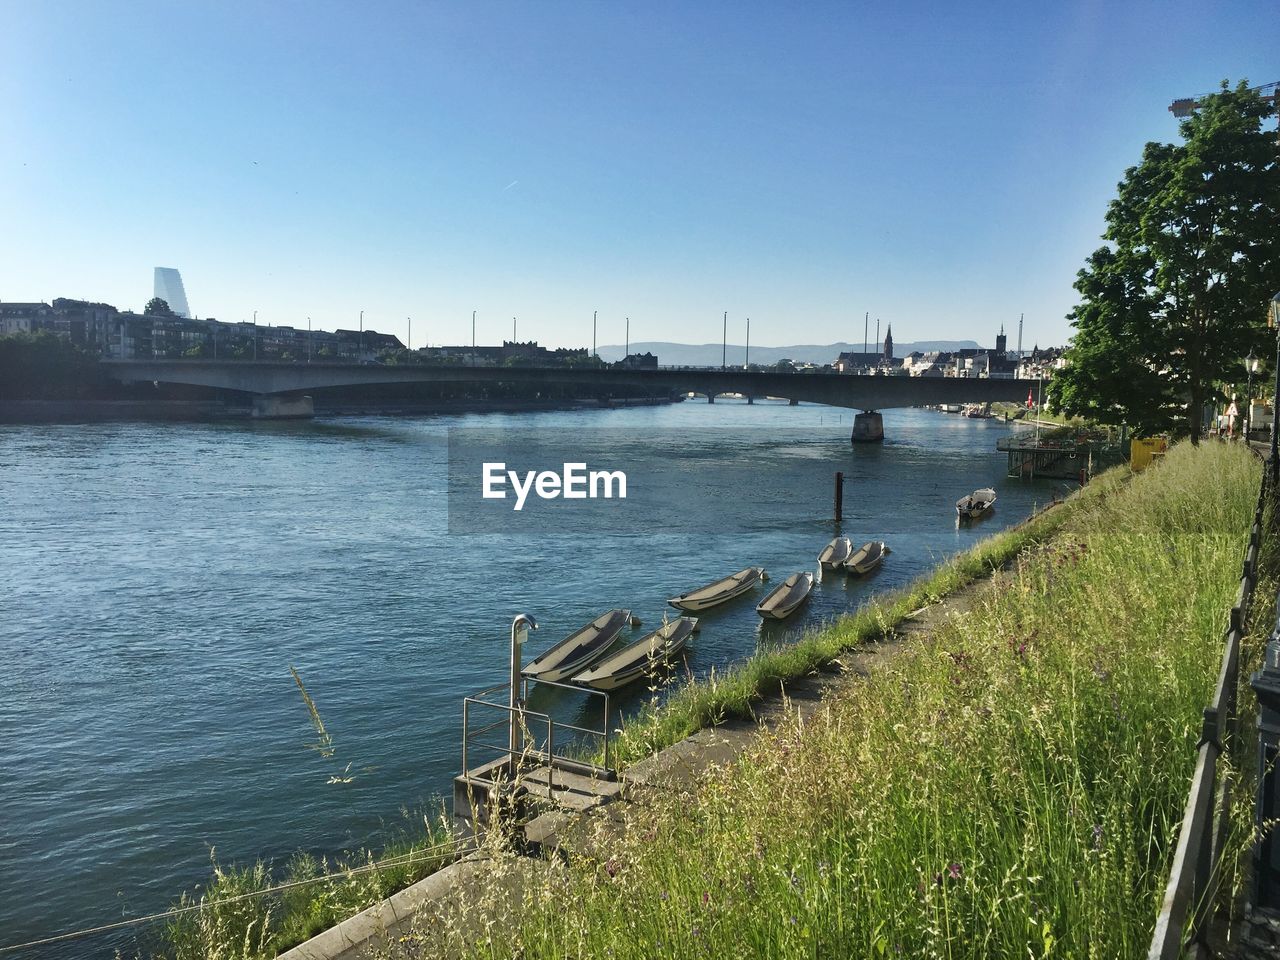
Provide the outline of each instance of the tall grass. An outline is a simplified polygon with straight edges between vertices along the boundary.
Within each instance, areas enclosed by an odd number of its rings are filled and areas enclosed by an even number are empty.
[[[1211,692],[1221,651],[1221,630],[1235,590],[1258,478],[1258,465],[1246,451],[1222,445],[1181,446],[1129,485],[1101,484],[1060,521],[1054,543],[1022,557],[964,618],[949,618],[928,637],[907,638],[899,653],[826,705],[803,726],[796,720],[769,735],[731,769],[709,777],[693,799],[659,791],[622,834],[601,834],[602,855],[526,894],[527,910],[515,933],[477,948],[484,955],[535,957],[769,956],[948,957],[1141,956],[1149,939],[1193,763],[1201,710]],[[867,614],[808,641],[818,651],[837,650],[868,623]]]
[[[199,904],[203,909],[178,916],[166,925],[161,942],[146,953],[171,960],[263,960],[316,935],[432,873],[453,859],[451,835],[442,813],[438,820],[409,816],[376,858],[368,849],[331,859],[304,853],[295,854],[280,870],[261,860],[250,866],[222,866],[214,859],[212,878],[202,891],[181,897],[179,908]],[[293,885],[281,892],[267,892],[281,885]]]

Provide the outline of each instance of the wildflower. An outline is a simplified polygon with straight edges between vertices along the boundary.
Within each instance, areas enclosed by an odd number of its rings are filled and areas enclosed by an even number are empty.
[[[704,891],[702,895],[702,902],[705,907],[709,902],[710,896],[708,891]]]
[[[669,899],[669,895],[667,891],[663,890],[660,894],[660,898],[662,901],[666,901]]]
[[[615,878],[619,868],[618,862],[616,858],[610,857],[605,865],[605,869],[610,878]]]
[[[701,934],[700,927],[694,926],[691,931],[693,937],[699,937]]]
[[[953,880],[957,880],[961,879],[962,873],[962,868],[961,863],[953,862],[948,865],[947,871],[949,879]]]

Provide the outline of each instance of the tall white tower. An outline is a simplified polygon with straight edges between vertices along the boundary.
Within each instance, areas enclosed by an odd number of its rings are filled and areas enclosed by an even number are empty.
[[[190,312],[181,275],[176,268],[156,267],[154,271],[154,291],[153,296],[165,300],[173,312],[180,317],[190,317]]]

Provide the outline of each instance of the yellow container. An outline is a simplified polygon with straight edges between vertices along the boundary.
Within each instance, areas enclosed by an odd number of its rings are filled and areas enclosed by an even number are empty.
[[[1132,438],[1131,445],[1130,466],[1135,472],[1146,468],[1151,462],[1165,453],[1168,446],[1168,439],[1164,437],[1154,437],[1152,438]]]

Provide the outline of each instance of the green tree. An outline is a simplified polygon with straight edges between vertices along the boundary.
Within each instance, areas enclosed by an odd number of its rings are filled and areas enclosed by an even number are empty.
[[[164,299],[158,297],[154,297],[144,306],[144,315],[150,316],[173,317],[174,313],[170,306]]]
[[[1051,401],[1064,412],[1114,424],[1126,423],[1148,433],[1173,429],[1198,439],[1203,405],[1222,396],[1220,384],[1245,379],[1243,359],[1251,348],[1262,354],[1266,346],[1265,303],[1280,285],[1280,159],[1273,134],[1262,128],[1273,107],[1243,83],[1203,99],[1200,110],[1181,123],[1182,144],[1147,143],[1140,164],[1127,170],[1106,215],[1105,245],[1089,257],[1075,284],[1082,300],[1069,316],[1076,332],[1067,355],[1070,364],[1050,384]]]
[[[0,337],[0,400],[49,400],[74,399],[82,396],[95,384],[97,376],[97,360],[67,339],[46,331]]]

